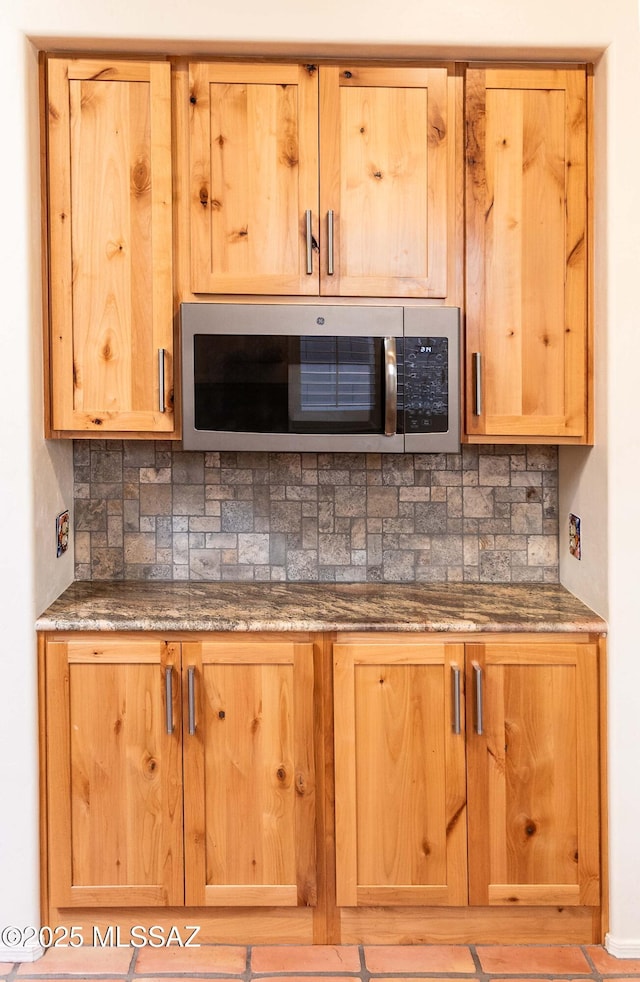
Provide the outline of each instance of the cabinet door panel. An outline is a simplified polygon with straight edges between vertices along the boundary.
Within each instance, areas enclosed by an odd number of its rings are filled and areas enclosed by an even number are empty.
[[[206,63],[190,65],[191,232],[192,284],[193,292],[317,294],[318,290],[317,256],[313,257],[316,268],[311,274],[307,271],[305,211],[312,211],[312,229],[317,239],[318,178],[317,173],[317,73],[313,66],[283,65],[235,65]]]
[[[311,644],[239,642],[185,644],[185,685],[188,699],[189,669],[195,669],[195,734],[185,730],[185,844],[187,868],[186,887],[187,903],[195,905],[276,906],[314,905],[316,899],[315,866],[313,731],[313,661]]]
[[[597,652],[595,645],[568,644],[520,645],[467,645],[468,686],[475,686],[474,668],[483,671],[484,733],[477,735],[477,716],[472,699],[468,705],[468,751],[470,902],[474,904],[524,904],[599,905],[599,822]]]
[[[466,903],[466,846],[464,748],[464,726],[458,734],[452,731],[454,665],[463,670],[463,647],[456,645],[402,643],[338,644],[334,646],[337,902],[339,906],[415,904],[436,905]]]
[[[446,297],[447,293],[447,241],[448,202],[453,191],[448,182],[448,152],[447,69],[440,69],[349,66],[321,68],[321,222],[326,223],[330,210],[334,216],[333,271],[330,275],[326,224],[322,227],[322,271],[321,290],[323,294],[366,296]]]
[[[109,63],[51,58],[48,63],[48,115],[52,425],[55,430],[142,431],[171,431],[175,427],[171,402],[173,330],[170,66],[163,63]]]
[[[179,648],[158,642],[120,641],[102,647],[99,642],[75,641],[48,643],[46,669],[48,716],[48,779],[50,890],[52,903],[59,907],[180,905],[184,902],[182,851],[182,775],[179,730],[167,734],[166,669],[173,665],[173,713],[179,710]]]
[[[584,70],[471,70],[467,72],[466,122],[467,126],[467,428],[469,435],[561,437],[587,440],[587,176],[586,171],[587,137],[586,83]],[[475,352],[481,353],[481,406],[477,406],[472,359]]]

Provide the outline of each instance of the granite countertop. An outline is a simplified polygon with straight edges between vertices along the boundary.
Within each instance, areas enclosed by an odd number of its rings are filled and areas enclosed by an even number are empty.
[[[112,581],[74,583],[41,615],[36,624],[38,631],[316,631],[551,632],[605,633],[607,623],[560,585],[347,583],[343,584],[303,583],[182,582]]]

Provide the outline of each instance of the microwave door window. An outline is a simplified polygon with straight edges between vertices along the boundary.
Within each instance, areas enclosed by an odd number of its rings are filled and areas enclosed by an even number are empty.
[[[299,433],[381,433],[384,398],[382,339],[368,337],[303,336],[290,339],[288,400],[291,431]]]
[[[194,335],[194,404],[195,426],[197,430],[277,433],[289,431],[288,408],[288,371],[289,341],[287,337],[271,336],[222,335]]]

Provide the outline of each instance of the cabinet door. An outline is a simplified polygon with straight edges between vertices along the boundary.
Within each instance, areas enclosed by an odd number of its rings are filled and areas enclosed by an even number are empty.
[[[467,391],[467,431],[470,436],[534,437],[585,443],[588,439],[587,290],[587,126],[586,76],[583,69],[469,69],[466,80]]]
[[[186,901],[188,905],[275,906],[316,905],[315,857],[315,797],[313,743],[313,645],[286,641],[231,640],[183,644],[184,728]]]
[[[318,179],[317,70],[314,66],[263,64],[259,65],[202,63],[190,65],[190,211],[192,288],[195,293],[317,294]],[[307,237],[307,212],[310,224]]]
[[[464,714],[455,712],[463,700],[459,685],[463,670],[464,646],[400,641],[334,644],[334,665],[337,906],[410,905],[462,905],[467,903],[466,812]]]
[[[47,786],[50,898],[55,907],[115,907],[183,905],[182,799],[181,734],[170,722],[179,710],[179,647],[156,641],[109,639],[48,642],[46,655]]]
[[[48,175],[51,427],[55,431],[137,432],[171,432],[174,428],[172,383],[173,357],[171,123],[170,68],[168,63],[53,58],[48,59]]]
[[[470,903],[481,905],[599,905],[599,791],[597,646],[571,643],[527,644],[467,645],[468,778]],[[481,699],[482,734],[478,734],[478,704]]]
[[[448,75],[447,68],[371,67],[356,65],[322,66],[320,94],[322,294],[352,296],[447,297],[448,204],[453,193],[448,176],[449,125],[448,120]],[[330,240],[329,220],[333,218],[333,244]]]

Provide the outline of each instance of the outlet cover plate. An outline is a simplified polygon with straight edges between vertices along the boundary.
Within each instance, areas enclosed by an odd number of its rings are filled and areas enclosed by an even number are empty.
[[[69,511],[65,510],[56,517],[56,553],[57,557],[62,556],[67,550],[69,543]]]
[[[581,525],[580,518],[570,512],[569,519],[569,548],[570,554],[580,561],[581,558]]]

